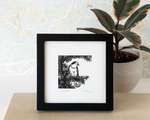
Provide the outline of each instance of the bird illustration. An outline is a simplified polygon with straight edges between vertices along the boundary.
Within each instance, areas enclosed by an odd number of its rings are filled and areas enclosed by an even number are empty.
[[[79,76],[79,67],[78,69],[79,65],[79,62],[75,61],[71,63],[68,68],[69,68],[69,73],[70,71],[71,76]]]

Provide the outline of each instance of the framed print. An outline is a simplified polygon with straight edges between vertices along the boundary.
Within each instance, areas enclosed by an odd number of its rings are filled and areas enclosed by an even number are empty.
[[[113,73],[112,52],[113,52],[112,45],[113,38],[111,34],[97,35],[99,34],[38,34],[37,37],[37,110],[83,110],[93,111],[106,110],[113,110]]]

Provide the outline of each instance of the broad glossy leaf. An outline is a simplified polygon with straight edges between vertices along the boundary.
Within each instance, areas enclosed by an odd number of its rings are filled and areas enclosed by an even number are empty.
[[[142,50],[146,52],[150,53],[150,48],[147,47],[143,45],[139,48]]]
[[[120,24],[119,23],[117,28],[119,31],[123,31],[124,29],[124,25]]]
[[[134,45],[127,45],[129,46],[125,46],[119,49],[122,50],[127,49],[136,48]]]
[[[136,26],[137,23],[144,19],[147,14],[148,9],[150,9],[150,4],[146,4],[148,5],[145,5],[141,7],[133,13],[130,17],[126,22],[125,25],[125,29],[130,29],[135,26]]]
[[[131,45],[127,45],[129,46],[122,47],[120,50],[128,49],[133,48],[139,49],[146,52],[150,53],[150,48],[146,47],[147,46],[142,45],[138,48],[135,47],[137,46]]]
[[[140,2],[140,0],[114,0],[113,5],[114,6],[115,16],[116,16],[118,20],[122,20],[124,18],[128,17],[136,8],[139,4]]]
[[[91,9],[95,14],[97,17],[99,21],[108,31],[112,32],[112,30],[115,26],[115,24],[111,16],[107,13],[101,10],[97,9]]]
[[[117,33],[116,31],[117,37],[117,38],[119,41],[125,38],[124,37],[124,36],[118,32]],[[123,31],[124,30],[124,26],[120,24],[119,24],[117,28],[117,31],[120,30],[118,31]]]
[[[83,30],[91,32],[97,34],[108,34],[108,33],[100,29],[94,28],[77,28],[77,30]]]
[[[130,31],[126,31],[124,32],[120,32],[120,34],[121,34],[133,44],[134,44],[135,47],[139,48],[141,44],[141,37],[135,33]]]

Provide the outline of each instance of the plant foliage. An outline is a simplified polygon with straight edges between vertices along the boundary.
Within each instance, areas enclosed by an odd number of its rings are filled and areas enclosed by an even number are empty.
[[[114,12],[115,10],[115,15],[118,20],[121,20],[129,16],[136,8],[140,2],[140,0],[114,0],[113,2]]]
[[[77,28],[77,30],[83,30],[91,32],[97,34],[105,34],[112,33],[114,37],[113,45],[114,49],[114,57],[116,60],[120,57],[119,54],[122,49],[119,45],[120,41],[124,39],[125,38],[133,45],[127,46],[123,47],[126,48],[136,48],[150,53],[150,49],[145,46],[141,45],[141,37],[136,33],[130,30],[134,27],[146,17],[149,9],[150,9],[150,4],[148,4],[144,5],[137,9],[136,9],[138,6],[140,2],[140,0],[114,0],[113,2],[114,12],[116,19],[117,22],[115,23],[111,16],[106,12],[102,10],[98,9],[91,9],[91,10],[96,16],[98,20],[101,24],[108,32],[98,28]],[[127,18],[124,25],[119,23],[126,18]]]
[[[138,23],[146,17],[148,10],[149,8],[150,10],[150,5],[145,5],[141,7],[136,11],[134,13],[134,15],[133,13],[127,21],[126,21],[125,25],[125,29],[130,29],[135,26],[136,26],[137,22]]]

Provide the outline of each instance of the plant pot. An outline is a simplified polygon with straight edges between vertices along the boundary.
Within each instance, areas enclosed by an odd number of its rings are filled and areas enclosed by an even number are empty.
[[[143,64],[142,60],[142,56],[140,52],[136,50],[137,51],[133,50],[125,50],[127,51],[138,55],[139,57],[139,58],[133,61],[128,62],[124,63],[113,63],[113,74],[114,84],[115,92],[130,92],[137,84],[142,77],[143,69],[142,62]]]

